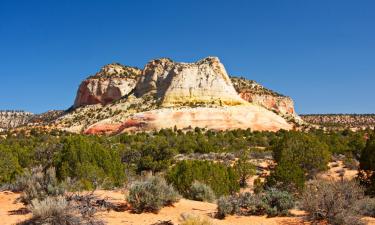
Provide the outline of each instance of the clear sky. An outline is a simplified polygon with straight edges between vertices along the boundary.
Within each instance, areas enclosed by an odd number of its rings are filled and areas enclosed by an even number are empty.
[[[230,74],[241,75],[259,82],[267,87],[294,98],[298,113],[375,113],[375,1],[369,0],[261,0],[255,1],[241,0],[179,0],[79,1],[36,1],[0,0],[0,109],[21,109],[37,113],[53,109],[65,109],[72,105],[79,83],[87,76],[95,73],[104,64],[115,62],[142,68],[149,60],[160,57],[168,57],[178,61],[192,62],[207,56],[218,56]]]

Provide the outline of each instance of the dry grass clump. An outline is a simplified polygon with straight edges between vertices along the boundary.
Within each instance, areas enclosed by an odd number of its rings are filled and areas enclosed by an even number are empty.
[[[196,215],[187,214],[183,214],[181,215],[182,221],[180,224],[181,225],[215,225],[212,222],[212,221],[205,217],[196,216]]]
[[[73,225],[84,224],[81,218],[75,214],[71,207],[64,197],[59,196],[57,197],[47,197],[43,200],[33,199],[29,210],[32,212],[32,218],[24,224],[38,224],[69,225]]]
[[[88,206],[84,206],[79,204],[73,200],[68,200],[62,196],[48,196],[43,200],[33,199],[28,207],[32,214],[32,218],[20,224],[25,225],[37,225],[41,224],[46,225],[104,225],[103,221],[95,219],[93,214],[83,213],[82,208],[83,206],[86,210]]]

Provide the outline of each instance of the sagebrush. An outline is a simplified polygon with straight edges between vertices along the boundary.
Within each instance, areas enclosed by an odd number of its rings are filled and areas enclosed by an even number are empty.
[[[160,177],[154,177],[149,178],[144,181],[140,181],[134,182],[131,186],[129,190],[129,194],[127,198],[128,203],[132,206],[132,210],[137,213],[146,212],[156,212],[160,210],[163,206],[167,206],[173,204],[179,200],[179,195],[172,186],[168,185],[164,179]]]

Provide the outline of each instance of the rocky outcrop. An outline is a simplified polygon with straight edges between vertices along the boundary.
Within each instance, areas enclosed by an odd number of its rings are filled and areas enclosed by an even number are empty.
[[[121,123],[113,124],[108,124],[107,121],[100,122],[89,127],[84,133],[89,134],[113,134],[125,132],[129,132],[151,130],[157,130],[165,128],[171,128],[175,127],[179,129],[193,128],[198,127],[213,130],[247,129],[262,131],[265,130],[272,131],[276,131],[281,129],[290,130],[293,126],[287,123],[286,120],[276,114],[256,105],[247,105],[245,106],[234,106],[211,108],[204,107],[190,108],[182,108],[178,109],[168,108],[154,110],[138,113],[132,116],[131,116]]]
[[[107,65],[95,76],[90,77],[81,84],[73,109],[55,121],[53,126],[68,131],[90,134],[112,134],[135,131],[149,131],[176,127],[181,129],[198,127],[216,130],[239,129],[265,130],[276,131],[280,129],[292,129],[294,124],[284,114],[294,114],[293,102],[288,98],[271,91],[251,81],[229,77],[223,65],[217,57],[208,57],[193,63],[187,63],[175,62],[167,58],[163,58],[150,61],[141,72],[137,69],[114,64]],[[116,104],[106,104],[116,100]]]
[[[166,58],[154,60],[148,63],[145,68],[139,83],[136,88],[135,93],[138,98],[146,94],[152,94],[164,107],[194,105],[206,105],[211,104],[224,106],[225,105],[240,105],[246,103],[237,94],[225,69],[217,57],[209,57],[194,63],[178,63]]]
[[[140,74],[142,70],[132,67],[123,66],[119,64],[110,64],[105,66],[96,74],[83,81],[80,85],[77,94],[73,107],[76,108],[82,106],[96,104],[105,104],[110,103],[117,100],[130,93],[134,89]]]
[[[33,115],[33,114],[29,112],[19,111],[10,110],[6,110],[4,111],[0,111],[0,128],[2,128],[4,130],[17,127],[22,125],[26,124]]]
[[[296,115],[294,107],[294,102],[290,97],[284,96],[278,93],[268,89],[259,84],[254,81],[245,79],[246,78],[241,78],[231,77],[232,82],[236,90],[241,97],[245,100],[264,107],[267,109],[275,112],[282,115]]]
[[[39,124],[48,123],[62,116],[65,112],[64,110],[50,110],[48,111],[40,114],[36,114],[32,115],[28,121],[29,124]]]

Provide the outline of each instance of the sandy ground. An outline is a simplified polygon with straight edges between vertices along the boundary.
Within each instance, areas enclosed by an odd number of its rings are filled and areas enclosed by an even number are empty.
[[[150,213],[134,214],[127,211],[122,212],[108,211],[98,212],[97,217],[105,221],[109,225],[123,224],[124,225],[149,225],[161,221],[171,221],[175,224],[179,224],[181,221],[181,214],[187,214],[208,217],[212,220],[214,224],[221,225],[238,225],[242,224],[265,225],[290,224],[290,225],[301,224],[308,224],[302,222],[302,217],[295,217],[297,218],[287,217],[267,218],[264,216],[252,216],[248,217],[232,216],[228,217],[224,220],[212,219],[211,216],[215,214],[216,210],[216,204],[200,202],[183,199],[173,206],[163,208],[158,214]],[[30,213],[23,214],[24,205],[20,203],[15,203],[15,201],[19,196],[19,194],[10,192],[0,192],[0,224],[5,225],[15,224],[31,217]],[[119,191],[103,191],[99,190],[94,193],[101,198],[105,198],[110,201],[116,203],[124,203],[124,194]]]
[[[200,202],[183,199],[173,206],[164,208],[157,214],[150,213],[134,214],[127,211],[120,212],[110,211],[103,211],[96,214],[97,217],[103,220],[109,225],[115,225],[119,224],[128,225],[150,225],[157,222],[170,220],[175,224],[179,224],[181,221],[181,214],[189,214],[203,217],[207,217],[216,225],[277,225],[281,224],[290,225],[311,224],[303,221],[303,211],[292,210],[291,212],[295,217],[284,217],[268,218],[264,216],[250,216],[246,217],[242,216],[230,216],[222,220],[212,218],[216,211],[216,204]],[[31,217],[30,213],[22,214],[24,207],[21,203],[15,203],[15,201],[19,196],[19,194],[10,192],[0,192],[0,224],[5,225],[15,224]],[[119,191],[104,191],[100,190],[95,192],[96,195],[101,198],[105,198],[113,203],[124,204],[124,194]],[[375,225],[375,218],[364,218],[371,225]]]
[[[31,217],[30,213],[27,213],[26,209],[22,203],[16,203],[16,199],[20,196],[20,194],[4,191],[6,192],[0,192],[0,224],[5,225],[9,225],[18,223],[27,219]]]
[[[340,174],[341,170],[343,174],[343,179],[350,180],[351,180],[357,176],[357,170],[353,170],[345,168],[344,165],[343,161],[338,161],[334,162],[331,162],[328,164],[329,170],[317,176],[320,178],[329,180],[333,180],[337,181],[341,179]]]
[[[213,216],[216,212],[216,204],[200,202],[183,199],[173,206],[164,208],[157,214],[150,213],[134,214],[126,210],[121,212],[111,211],[101,211],[95,215],[106,222],[106,224],[113,225],[119,224],[128,225],[149,225],[161,221],[170,221],[176,224],[181,223],[181,214],[187,214],[210,218],[215,225],[274,225],[283,224],[288,225],[311,224],[304,221],[304,211],[291,210],[293,217],[284,217],[268,218],[265,216],[230,216],[222,220],[214,219]],[[31,214],[27,212],[25,206],[21,203],[17,203],[16,200],[20,194],[11,192],[0,192],[0,225],[7,225],[15,224],[30,218]],[[105,199],[115,204],[121,205],[125,205],[125,194],[120,191],[107,191],[99,190],[94,193],[100,198]],[[343,162],[329,163],[330,170],[320,175],[320,178],[337,180],[341,179],[338,172],[343,169]],[[356,170],[349,170],[345,169],[344,178],[351,179],[356,176]],[[375,225],[375,218],[364,218],[368,225]]]

